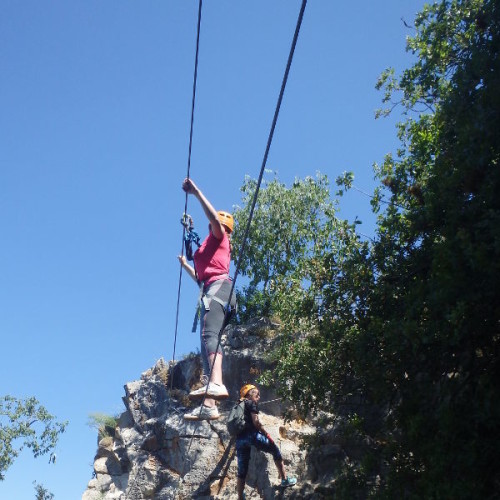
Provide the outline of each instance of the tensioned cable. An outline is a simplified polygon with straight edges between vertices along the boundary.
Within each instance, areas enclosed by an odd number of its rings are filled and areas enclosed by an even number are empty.
[[[198,66],[200,32],[201,21],[202,5],[202,0],[199,0],[197,28],[196,47],[193,81],[192,101],[190,126],[189,143],[188,154],[187,173],[186,178],[190,177],[191,156],[194,121],[194,116],[196,93],[197,74]],[[176,312],[175,326],[174,341],[172,361],[172,367],[175,361],[176,345],[178,329],[180,296],[181,292],[182,278],[182,264],[180,262]],[[181,256],[184,256],[184,243],[186,228],[183,224],[181,248]],[[186,191],[185,199],[184,214],[187,214],[188,194]],[[171,391],[173,386],[173,376],[171,376]]]
[[[279,96],[276,107],[262,163],[260,172],[251,207],[235,271],[228,302],[230,305],[234,290],[236,281],[244,252],[255,207],[263,176],[279,113],[295,49],[300,29],[307,0],[302,0],[302,3],[298,18],[285,72],[283,78]],[[226,308],[224,321],[218,335],[218,343],[215,352],[217,352],[221,342],[222,335],[226,322],[229,318],[230,310]],[[191,446],[195,433],[194,429],[188,447],[181,472],[183,472],[186,459],[190,451]],[[207,396],[208,388],[208,382],[206,388],[201,404],[202,406]],[[216,356],[214,356],[211,367],[209,377],[209,381],[215,362]]]
[[[194,116],[196,92],[197,75],[199,48],[200,30],[201,22],[202,0],[199,1],[197,28],[196,47],[195,61],[193,81],[192,101],[191,110],[190,130],[189,139],[187,170],[187,178],[189,178],[190,174],[192,143],[194,120]],[[172,368],[175,361],[176,346],[178,327],[179,312],[180,296],[182,280],[182,264],[180,264],[180,269],[178,287],[176,313],[173,351],[172,362]],[[181,249],[181,255],[184,255],[184,242],[186,227],[183,225]],[[186,191],[184,213],[187,213],[188,194]],[[133,488],[138,480],[138,476],[136,476],[131,488]],[[173,376],[171,375],[171,383],[170,388],[172,391],[173,383]]]

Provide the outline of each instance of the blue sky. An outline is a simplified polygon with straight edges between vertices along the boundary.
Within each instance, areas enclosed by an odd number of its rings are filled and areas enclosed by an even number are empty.
[[[70,423],[58,446],[56,465],[48,465],[48,456],[35,459],[26,450],[0,483],[0,499],[34,499],[33,480],[40,482],[60,500],[79,499],[91,478],[93,457],[96,450],[96,432],[86,425],[90,412],[121,413],[124,383],[135,380],[160,357],[172,358],[182,227],[178,224],[185,204],[181,184],[186,172],[198,2],[194,0],[75,0],[71,1],[3,0],[0,7],[0,266],[0,332],[1,336],[0,393],[21,397],[36,396],[50,412]],[[410,23],[424,2],[399,0],[343,2],[320,0],[308,3],[267,166],[285,183],[321,171],[333,181],[343,170],[354,170],[356,187],[370,192],[374,187],[372,164],[397,147],[395,117],[375,121],[374,110],[381,106],[382,95],[374,89],[377,77],[388,65],[400,70],[410,64],[411,56],[405,53],[405,37],[410,33],[400,18]],[[218,209],[229,209],[241,201],[239,189],[246,175],[258,176],[301,1],[284,0],[243,2],[206,0],[203,7],[191,175]],[[198,349],[197,335],[190,332],[196,297],[195,284],[184,275],[181,296],[177,357]],[[354,191],[342,200],[342,215],[351,220],[358,216],[367,235],[374,232],[368,197]],[[193,216],[198,230],[204,235],[207,222],[191,198],[188,210]]]

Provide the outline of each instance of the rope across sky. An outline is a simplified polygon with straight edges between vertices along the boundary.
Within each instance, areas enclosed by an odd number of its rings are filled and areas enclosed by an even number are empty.
[[[266,146],[256,187],[253,198],[250,212],[245,230],[233,279],[230,293],[228,303],[231,303],[232,298],[247,240],[252,219],[267,161],[287,82],[303,18],[307,0],[302,0],[294,34],[283,78],[277,103],[275,109],[273,119]],[[187,177],[189,178],[195,103],[197,70],[199,49],[199,39],[201,20],[202,0],[200,0],[199,5],[197,37],[194,76],[190,134]],[[175,360],[175,348],[177,336],[182,267],[181,265],[178,290],[173,363]],[[184,467],[189,454],[192,442],[195,434],[195,430],[193,430],[182,468],[184,472]],[[219,331],[217,349],[219,348],[224,327]],[[226,308],[224,325],[230,313],[229,308]],[[211,375],[215,361],[215,357],[210,369],[209,380]],[[205,402],[207,394],[205,391],[201,404]],[[187,213],[187,193],[186,198],[184,213]],[[184,245],[185,226],[183,229],[182,241]],[[184,251],[184,246],[182,248],[182,256]]]
[[[196,48],[193,81],[192,101],[189,140],[187,171],[186,178],[190,177],[191,156],[194,122],[194,116],[196,96],[197,74],[198,66],[200,33],[202,8],[202,0],[199,0],[197,27]],[[178,330],[179,309],[182,279],[182,264],[180,267],[178,285],[175,326],[172,365],[173,365],[175,361],[177,334]],[[184,255],[184,239],[187,227],[183,226],[181,246],[181,255]],[[187,214],[188,194],[186,191],[185,199],[184,214]],[[171,388],[172,390],[173,377],[171,377]]]

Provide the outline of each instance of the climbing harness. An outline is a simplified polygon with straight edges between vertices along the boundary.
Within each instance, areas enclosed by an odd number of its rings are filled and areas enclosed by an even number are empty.
[[[230,319],[237,311],[237,305],[235,296],[231,296],[228,301],[222,300],[217,294],[224,282],[229,279],[229,274],[222,274],[215,282],[211,283],[205,292],[203,284],[200,282],[200,290],[197,303],[195,315],[192,328],[192,333],[196,332],[199,319],[201,316],[202,306],[207,311],[209,311],[212,300],[220,304],[224,309],[225,315],[223,328],[227,325]]]

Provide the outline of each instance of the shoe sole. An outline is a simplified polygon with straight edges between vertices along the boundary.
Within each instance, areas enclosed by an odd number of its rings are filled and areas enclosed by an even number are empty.
[[[210,399],[219,400],[227,399],[230,395],[228,393],[222,394],[221,393],[215,394],[209,392],[207,393],[206,394],[206,398]],[[189,399],[201,399],[205,396],[205,392],[204,392],[200,394],[189,394]]]

